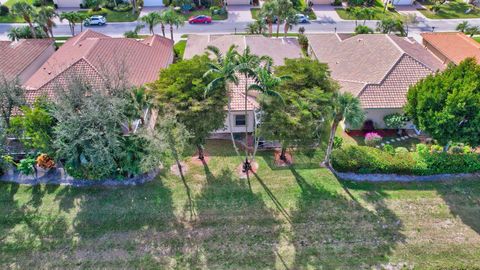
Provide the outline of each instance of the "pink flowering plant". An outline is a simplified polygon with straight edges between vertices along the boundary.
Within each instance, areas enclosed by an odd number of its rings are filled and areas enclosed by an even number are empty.
[[[379,143],[381,142],[382,138],[378,133],[374,132],[370,132],[365,135],[365,145],[370,146],[374,146]]]

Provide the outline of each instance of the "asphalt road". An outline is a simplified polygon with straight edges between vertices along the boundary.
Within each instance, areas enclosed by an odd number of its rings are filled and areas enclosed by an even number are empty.
[[[211,24],[205,25],[192,25],[186,24],[174,30],[175,36],[177,37],[182,34],[186,34],[225,33],[244,32],[248,22],[215,21]],[[355,21],[312,21],[312,23],[295,26],[292,32],[297,32],[300,26],[305,27],[307,33],[336,32],[353,32],[355,25]],[[414,36],[421,32],[429,32],[434,31],[438,32],[449,31],[454,31],[456,27],[462,20],[427,20],[410,27],[410,35]],[[91,29],[113,36],[122,36],[124,32],[135,29],[136,22],[127,22],[123,23],[109,23],[104,26],[92,26]],[[66,36],[71,35],[68,24],[58,24],[54,31],[54,35],[61,36]],[[0,24],[0,39],[6,39],[8,31],[12,26],[23,25],[21,24]],[[480,25],[480,19],[472,19],[468,21],[473,25]],[[377,21],[367,21],[366,25],[374,29]],[[155,28],[155,33],[162,33],[159,26]],[[76,26],[76,31],[80,31],[80,27]],[[144,28],[141,33],[147,33]],[[281,32],[284,27],[280,27]],[[169,33],[167,26],[167,35]]]

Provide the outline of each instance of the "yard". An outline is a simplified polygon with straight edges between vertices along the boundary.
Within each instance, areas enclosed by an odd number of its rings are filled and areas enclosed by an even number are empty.
[[[380,1],[376,1],[374,6],[369,8],[369,9],[373,10],[374,13],[373,20],[381,20],[387,18],[395,17],[399,17],[400,15],[396,12],[389,11],[384,9],[384,4]],[[353,14],[345,9],[341,8],[335,8],[336,12],[337,12],[341,19],[348,20],[358,20],[362,22],[363,18],[359,18],[354,14]]]
[[[127,268],[156,269],[160,268],[201,269],[327,269],[374,268],[400,269],[412,267],[419,269],[474,268],[480,264],[480,181],[412,184],[359,184],[339,181],[327,170],[317,166],[322,153],[317,153],[312,160],[301,154],[293,155],[297,165],[287,168],[273,168],[271,152],[261,153],[257,159],[261,168],[249,181],[237,179],[235,170],[241,159],[233,156],[228,142],[210,142],[206,148],[212,157],[207,166],[190,162],[186,180],[190,194],[179,178],[164,172],[153,182],[143,186],[126,188],[76,188],[60,186],[44,186],[30,187],[1,183],[0,191],[0,268]]]
[[[252,19],[257,20],[259,17],[260,8],[251,8],[250,11],[251,11]],[[316,15],[313,11],[308,14],[304,14],[308,16],[309,20],[315,20],[317,19]],[[298,12],[301,13],[303,12]]]
[[[108,22],[132,22],[137,20],[139,15],[138,11],[134,15],[131,10],[129,11],[120,11],[122,12],[111,10],[106,8],[102,8],[102,11],[92,12],[88,10],[81,10],[78,12],[85,13],[86,13],[90,15],[97,15],[101,14],[101,15],[105,16]]]
[[[10,13],[8,15],[4,16],[0,16],[0,23],[22,23],[26,22],[21,17],[12,15],[10,9]],[[5,5],[11,9],[11,8],[15,3],[19,1],[20,0],[9,0],[3,3]],[[32,0],[26,0],[24,1],[30,4],[33,4],[34,1]],[[53,5],[53,2],[51,2],[47,5]]]
[[[473,39],[480,43],[480,36],[476,37],[473,37]]]
[[[428,18],[433,19],[455,19],[480,18],[480,9],[468,4],[463,1],[458,0],[456,1],[450,1],[440,6],[440,10],[435,13],[429,10],[433,5],[433,3],[428,3],[422,5],[428,9],[419,10],[422,14]],[[465,12],[470,9],[472,10],[468,13]]]
[[[201,9],[201,10],[197,10],[191,11],[187,13],[179,13],[183,16],[185,21],[187,21],[190,17],[194,16],[203,15],[211,16],[212,18],[212,20],[224,20],[228,19],[228,13],[222,14],[216,14],[212,15],[209,9]]]

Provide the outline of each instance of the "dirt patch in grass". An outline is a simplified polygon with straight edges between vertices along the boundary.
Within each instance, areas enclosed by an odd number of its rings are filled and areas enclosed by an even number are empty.
[[[180,171],[177,165],[178,164],[172,164],[170,168],[170,172],[175,175],[180,177]],[[185,175],[188,171],[189,167],[188,166],[185,162],[180,162],[180,164],[182,168],[183,175]]]
[[[239,166],[238,164],[236,171],[238,176],[242,179],[246,179],[247,177],[247,175],[245,171],[244,173],[243,161]],[[253,173],[257,173],[259,166],[258,162],[254,161],[250,161],[251,167],[251,171],[249,171],[249,176],[251,177]]]
[[[282,160],[280,157],[281,153],[281,151],[277,150],[274,153],[274,162],[275,166],[281,167],[285,167],[289,166],[293,164],[293,157],[291,153],[289,152],[288,152],[285,154],[286,158],[286,160]]]

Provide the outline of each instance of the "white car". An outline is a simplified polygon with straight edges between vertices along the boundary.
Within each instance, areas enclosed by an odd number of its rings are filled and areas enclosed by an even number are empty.
[[[303,14],[296,14],[297,22],[301,24],[305,23],[309,23],[309,21],[308,16],[307,16]]]
[[[84,26],[98,25],[99,26],[105,25],[106,23],[107,22],[105,17],[100,15],[94,15],[96,16],[91,16],[91,17],[86,19],[84,22]]]

